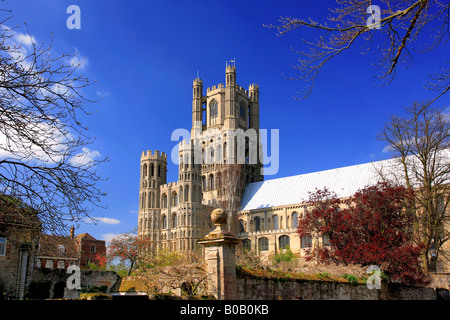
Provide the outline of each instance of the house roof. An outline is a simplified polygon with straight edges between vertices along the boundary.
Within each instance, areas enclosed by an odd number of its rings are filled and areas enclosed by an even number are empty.
[[[39,241],[40,245],[40,250],[39,248],[38,256],[60,257],[73,258],[78,258],[79,255],[77,247],[76,240],[70,237],[42,234]],[[60,250],[60,246],[64,246],[63,250]]]
[[[310,173],[252,183],[247,185],[241,202],[241,210],[252,210],[287,205],[298,204],[307,201],[309,197],[309,192],[326,188],[336,193],[337,197],[342,198],[349,197],[359,190],[369,185],[375,184],[381,180],[379,173],[380,170],[390,172],[385,170],[395,165],[394,159],[380,161],[350,166]],[[392,178],[392,174],[388,177]]]
[[[77,240],[83,239],[88,240],[97,240],[89,234],[87,233],[82,233],[78,235],[74,238]]]
[[[18,226],[30,228],[41,229],[41,223],[38,216],[38,212],[28,206],[19,199],[8,195],[0,194],[0,224],[11,226]]]

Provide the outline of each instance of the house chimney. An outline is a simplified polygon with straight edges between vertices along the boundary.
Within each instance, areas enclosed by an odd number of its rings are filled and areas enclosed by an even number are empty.
[[[70,231],[70,238],[73,239],[74,237],[74,226],[71,226]]]

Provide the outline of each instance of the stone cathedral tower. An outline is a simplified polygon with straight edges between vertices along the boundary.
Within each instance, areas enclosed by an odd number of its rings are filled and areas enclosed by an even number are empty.
[[[244,165],[242,173],[245,183],[257,182],[263,180],[260,158],[261,147],[259,140],[259,89],[257,84],[250,84],[248,91],[236,83],[236,67],[232,64],[226,65],[225,85],[221,83],[207,88],[206,95],[202,95],[202,79],[195,79],[193,87],[193,127],[192,132],[196,130],[200,131],[199,125],[201,122],[202,146],[202,156],[203,162],[201,171],[202,175],[203,200],[204,204],[216,207],[221,198],[220,187],[220,172],[225,163],[239,163]],[[241,143],[238,137],[242,138]],[[240,137],[237,133],[241,133]]]
[[[193,82],[192,119],[191,140],[181,142],[179,146],[179,181],[170,183],[166,183],[167,156],[164,152],[154,151],[143,152],[141,156],[140,194],[138,228],[138,235],[151,240],[151,250],[157,250],[161,248],[184,250],[194,250],[197,246],[197,240],[207,234],[210,228],[208,221],[212,210],[219,205],[221,197],[221,170],[226,163],[243,163],[241,174],[246,183],[262,181],[262,167],[259,155],[261,148],[259,140],[259,92],[258,85],[252,83],[247,90],[237,85],[235,65],[226,65],[225,86],[223,83],[207,88],[205,96],[203,90],[203,81],[197,77]],[[201,161],[194,161],[196,154]]]

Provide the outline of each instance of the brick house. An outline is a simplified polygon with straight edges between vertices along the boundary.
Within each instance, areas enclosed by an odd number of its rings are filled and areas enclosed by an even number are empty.
[[[84,233],[74,236],[74,228],[72,227],[69,237],[50,235],[43,234],[40,239],[39,244],[39,249],[36,266],[41,268],[56,269],[67,269],[70,265],[74,264],[78,266],[82,269],[88,267],[89,263],[98,263],[98,257],[105,257],[106,253],[106,248],[105,241],[96,239],[87,233]]]
[[[98,240],[93,237],[87,233],[83,233],[78,235],[74,238],[77,242],[78,246],[80,261],[80,268],[87,267],[90,262],[98,263],[98,257],[106,257],[106,246],[104,240]]]

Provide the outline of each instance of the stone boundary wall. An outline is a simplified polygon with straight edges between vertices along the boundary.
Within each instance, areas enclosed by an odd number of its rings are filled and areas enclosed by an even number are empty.
[[[429,287],[437,288],[441,289],[445,289],[450,290],[450,273],[435,273],[437,274],[432,274],[430,275],[431,281],[429,285]]]
[[[112,288],[121,281],[121,277],[113,271],[103,271],[81,270],[80,279],[81,286],[86,288],[107,286],[107,290],[106,293],[109,293]],[[54,292],[55,286],[59,283],[66,283],[68,278],[71,276],[65,269],[54,269],[36,268],[34,272],[33,282],[38,283],[42,283],[49,282],[49,297],[50,299],[54,298]],[[78,290],[69,290],[65,287],[64,294],[64,298],[78,298],[79,294]]]
[[[436,300],[436,291],[432,288],[410,287],[382,284],[381,289],[369,289],[366,284],[353,284],[333,281],[293,280],[286,279],[278,280],[263,278],[242,278],[238,277],[237,282],[239,297],[240,300],[339,300]]]

